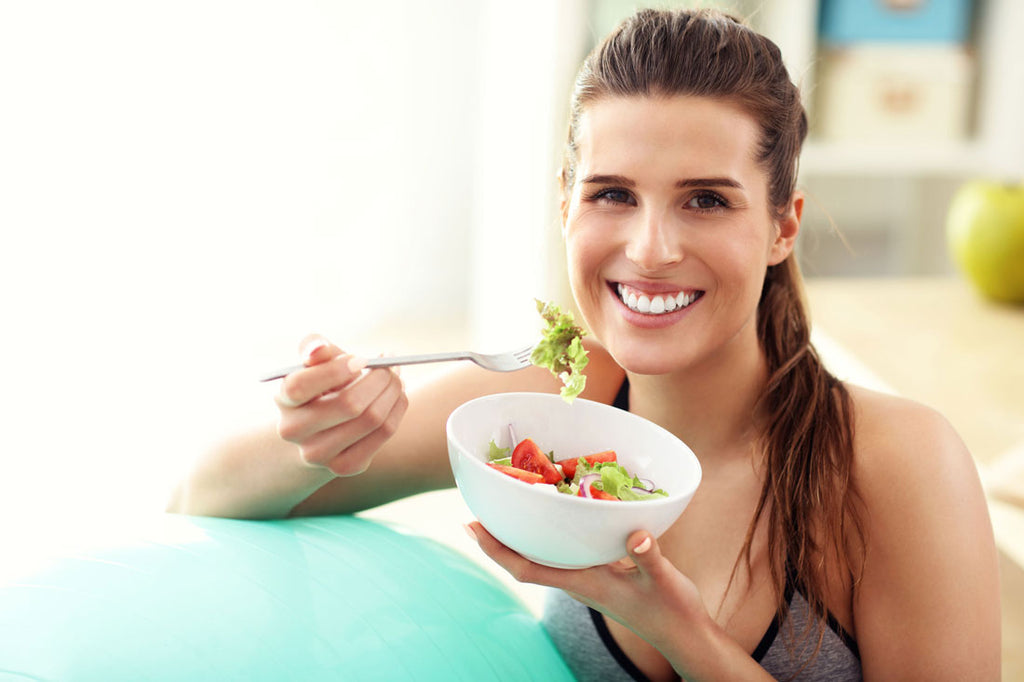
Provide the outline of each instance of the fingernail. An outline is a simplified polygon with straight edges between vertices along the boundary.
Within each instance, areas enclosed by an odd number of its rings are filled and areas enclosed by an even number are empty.
[[[642,554],[648,551],[652,547],[652,542],[650,536],[647,536],[633,550],[635,554]]]
[[[477,536],[475,532],[469,524],[464,524],[463,527],[467,534],[474,542],[478,542]]]
[[[304,347],[302,352],[302,356],[305,362],[308,362],[316,352],[327,345],[326,341],[322,340],[314,340]]]
[[[354,374],[362,371],[366,367],[367,359],[356,356],[351,356],[347,362],[347,367],[350,372]]]

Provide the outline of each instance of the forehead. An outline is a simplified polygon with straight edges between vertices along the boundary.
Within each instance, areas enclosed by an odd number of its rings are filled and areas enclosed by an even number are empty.
[[[605,97],[587,104],[581,115],[577,132],[578,160],[582,176],[594,172],[656,172],[687,176],[730,176],[748,178],[762,172],[755,160],[761,134],[757,122],[738,105],[720,99],[686,96],[664,97]]]

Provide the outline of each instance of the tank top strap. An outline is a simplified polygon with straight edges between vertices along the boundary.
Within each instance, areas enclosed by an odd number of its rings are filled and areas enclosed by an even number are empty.
[[[629,383],[628,378],[624,378],[616,396],[612,404],[615,407],[627,411],[629,410]]]

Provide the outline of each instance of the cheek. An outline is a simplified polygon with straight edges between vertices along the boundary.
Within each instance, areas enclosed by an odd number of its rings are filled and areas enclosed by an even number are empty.
[[[775,229],[771,226],[766,226],[762,224],[753,224],[748,226],[736,235],[736,239],[731,241],[728,247],[730,254],[729,259],[738,267],[753,272],[767,267],[773,250],[774,236]]]
[[[589,240],[583,237],[580,229],[570,226],[566,232],[564,241],[567,261],[567,266],[570,278],[574,280],[584,272],[592,260],[593,240]]]
[[[732,241],[719,242],[712,251],[704,252],[707,256],[706,263],[722,289],[731,292],[730,296],[738,296],[745,299],[754,296],[758,296],[767,270],[767,250],[762,239],[749,238]]]
[[[580,303],[581,295],[583,292],[583,284],[587,269],[588,257],[586,248],[577,240],[570,238],[565,241],[566,253],[566,264],[568,280],[578,304]]]
[[[588,326],[594,325],[604,284],[601,268],[606,256],[606,250],[601,247],[601,240],[594,238],[594,234],[585,234],[578,230],[570,230],[565,241],[566,258],[568,281],[578,308]]]

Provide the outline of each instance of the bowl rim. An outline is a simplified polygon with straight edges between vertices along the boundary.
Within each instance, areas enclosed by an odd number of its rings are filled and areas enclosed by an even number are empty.
[[[685,456],[692,459],[696,474],[683,491],[668,491],[667,497],[647,500],[615,500],[633,506],[641,504],[651,508],[676,504],[684,499],[688,501],[696,492],[703,478],[703,470],[699,459],[694,451],[683,441],[663,427],[639,415],[605,403],[576,397],[575,400],[602,408],[614,410],[657,430],[683,446]],[[532,489],[537,485],[518,480],[490,466],[484,461],[469,454],[463,443],[452,434],[452,423],[457,414],[469,405],[495,399],[509,397],[518,398],[525,397],[564,401],[558,393],[510,391],[479,396],[462,403],[451,412],[446,422],[446,435],[449,440],[457,443],[460,447],[455,448],[455,453],[458,458],[472,461],[472,465],[486,470],[492,475],[504,478]],[[585,504],[596,505],[607,508],[606,503],[611,501],[565,494],[556,492],[558,498],[564,498]],[[541,489],[534,489],[526,494],[549,496],[554,494]]]

